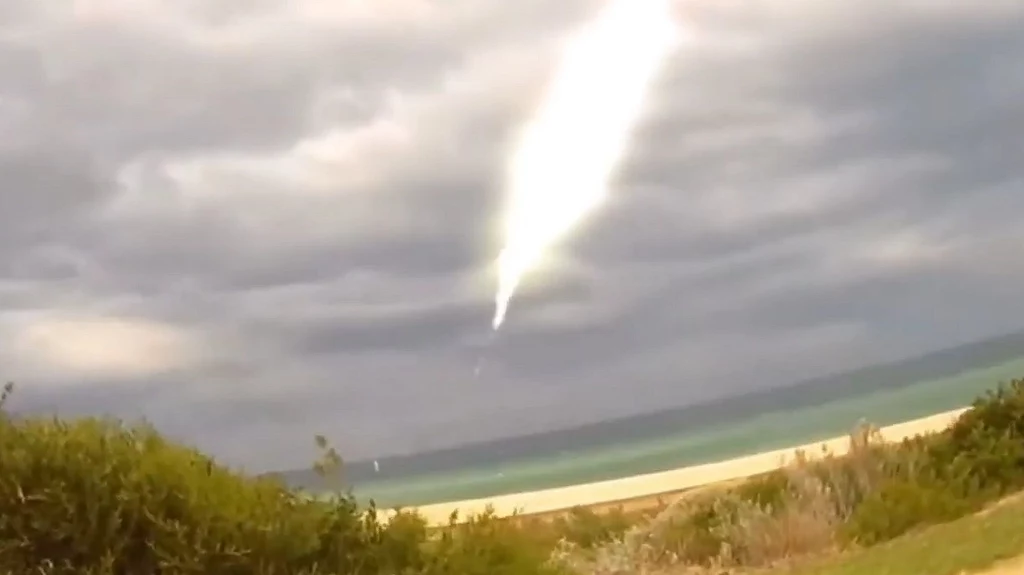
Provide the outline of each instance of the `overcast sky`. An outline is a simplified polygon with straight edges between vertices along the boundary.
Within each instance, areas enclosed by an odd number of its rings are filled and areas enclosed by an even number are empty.
[[[0,22],[0,375],[21,384],[15,404],[25,409],[140,417],[235,464],[257,469],[303,466],[311,459],[313,433],[325,433],[350,457],[382,455],[578,424],[782,383],[1024,328],[1024,167],[1024,4],[1018,0],[679,0],[677,14],[688,35],[653,91],[610,200],[527,280],[499,338],[485,349],[492,309],[504,158],[550,77],[559,41],[600,7],[597,0],[1,0]],[[474,381],[473,365],[486,350],[484,374]]]

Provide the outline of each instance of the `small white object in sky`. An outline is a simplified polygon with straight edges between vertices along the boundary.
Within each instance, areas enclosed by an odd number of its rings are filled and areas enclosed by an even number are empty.
[[[379,464],[378,460],[374,460],[373,465],[374,463],[374,470],[375,472],[379,472]]]
[[[492,326],[495,331],[503,324],[509,303],[524,274],[532,269],[548,248],[568,232],[605,198],[610,181],[628,146],[630,133],[640,116],[649,87],[677,41],[677,30],[672,18],[670,0],[610,0],[597,17],[567,42],[553,79],[533,117],[528,122],[508,163],[506,189],[509,204],[505,222],[505,245],[498,258],[498,282]]]

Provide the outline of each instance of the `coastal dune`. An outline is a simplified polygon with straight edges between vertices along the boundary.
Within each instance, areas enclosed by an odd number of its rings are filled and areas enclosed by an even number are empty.
[[[826,452],[838,455],[846,453],[849,447],[849,437],[845,435],[824,440],[717,462],[611,480],[468,500],[433,504],[416,507],[417,511],[431,524],[444,524],[455,510],[463,517],[480,513],[491,507],[498,516],[508,516],[518,512],[522,514],[541,514],[561,511],[575,507],[603,507],[633,500],[670,495],[692,488],[720,482],[740,479],[775,470],[786,464],[800,450],[809,458],[820,457]],[[961,408],[884,427],[879,431],[886,442],[896,442],[919,435],[942,431],[952,424],[967,408]]]

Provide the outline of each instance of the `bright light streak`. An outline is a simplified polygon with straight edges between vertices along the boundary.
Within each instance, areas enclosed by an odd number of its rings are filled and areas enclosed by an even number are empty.
[[[611,0],[595,19],[567,42],[554,78],[535,114],[527,124],[508,164],[506,188],[509,204],[505,224],[505,245],[498,258],[498,282],[492,326],[496,331],[504,321],[510,301],[525,274],[535,266],[546,250],[574,227],[606,197],[609,183],[628,146],[630,133],[641,114],[648,89],[660,67],[675,45],[676,29],[671,19],[670,0]]]

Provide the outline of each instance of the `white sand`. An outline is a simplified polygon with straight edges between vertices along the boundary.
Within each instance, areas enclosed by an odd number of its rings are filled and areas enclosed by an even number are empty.
[[[678,469],[598,482],[469,500],[425,505],[416,509],[432,524],[444,524],[455,509],[462,517],[482,512],[489,504],[500,517],[510,515],[517,511],[528,514],[557,511],[579,506],[593,506],[642,497],[650,497],[718,482],[753,476],[779,468],[800,449],[809,457],[819,457],[824,450],[837,455],[843,455],[849,448],[849,437],[844,435],[819,442],[770,451],[714,463],[697,465]],[[944,430],[967,408],[942,413],[881,428],[881,434],[886,441],[895,442],[916,436]]]

